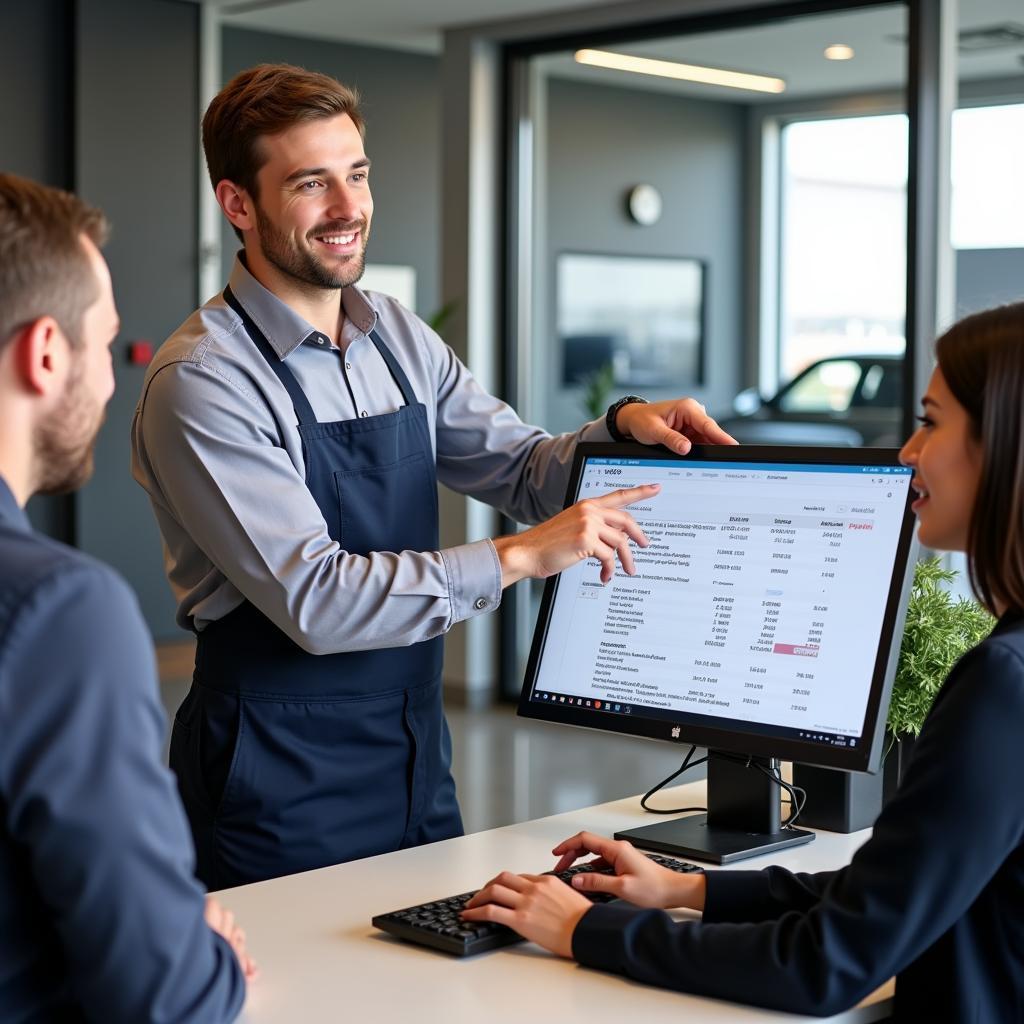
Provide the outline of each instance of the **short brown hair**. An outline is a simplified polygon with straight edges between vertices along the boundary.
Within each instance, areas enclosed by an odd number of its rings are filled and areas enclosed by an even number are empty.
[[[972,589],[991,612],[1003,607],[1024,612],[1024,301],[976,313],[953,325],[936,343],[937,364],[949,389],[968,414],[973,432],[982,449],[982,469],[970,523],[967,552]]]
[[[362,135],[365,131],[357,93],[328,75],[285,64],[261,64],[237,74],[218,94],[209,105],[202,121],[202,141],[212,186],[226,179],[243,188],[258,199],[256,177],[265,160],[261,155],[257,143],[261,137],[282,132],[300,123],[347,114]]]
[[[0,346],[5,345],[18,331],[43,316],[53,316],[74,347],[81,344],[81,326],[84,313],[98,298],[100,285],[82,242],[83,235],[100,247],[108,236],[108,224],[102,213],[69,193],[11,174],[0,174]]]

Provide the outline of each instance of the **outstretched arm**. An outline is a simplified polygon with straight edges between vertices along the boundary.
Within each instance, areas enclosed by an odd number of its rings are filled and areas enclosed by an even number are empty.
[[[555,515],[562,507],[575,447],[579,441],[604,442],[612,441],[603,416],[575,431],[555,436],[523,422],[512,407],[487,392],[449,346],[423,326],[424,344],[435,375],[437,392],[436,435],[439,480],[452,489],[492,505],[513,520],[531,525]],[[616,416],[616,428],[624,435],[649,444],[664,444],[672,450],[685,454],[692,443],[735,444],[695,399],[680,399],[646,404],[638,403],[621,407]]]

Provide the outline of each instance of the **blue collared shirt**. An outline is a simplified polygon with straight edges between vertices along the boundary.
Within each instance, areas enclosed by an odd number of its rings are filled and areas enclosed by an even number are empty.
[[[459,621],[494,609],[501,600],[501,570],[492,542],[485,540],[434,551],[376,552],[367,557],[346,552],[330,538],[325,520],[306,486],[302,445],[290,396],[220,295],[193,314],[162,346],[149,369],[132,427],[132,472],[150,496],[164,542],[166,570],[178,604],[178,624],[200,631],[248,599],[301,647],[316,654],[407,645],[442,634]],[[237,258],[229,283],[234,294],[299,381],[319,421],[329,422],[395,412],[403,398],[368,333],[378,330],[407,375],[419,402],[425,404],[440,483],[493,505],[521,523],[538,522],[561,510],[576,441],[610,441],[602,420],[556,438],[523,423],[509,406],[487,393],[444,341],[390,297],[343,288],[344,325],[337,347],[256,280]]]
[[[4,1021],[85,1019],[107,1022],[227,1022],[240,1011],[246,988],[233,951],[204,922],[204,893],[194,877],[194,853],[172,775],[160,762],[164,728],[152,648],[132,591],[113,571],[77,551],[34,533],[6,483],[0,477],[0,1017]]]

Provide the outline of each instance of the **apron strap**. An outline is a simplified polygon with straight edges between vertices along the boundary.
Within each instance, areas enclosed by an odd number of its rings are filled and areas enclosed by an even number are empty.
[[[225,301],[240,317],[249,336],[279,379],[291,398],[299,425],[316,425],[318,421],[308,400],[294,375],[270,345],[262,331],[240,303],[228,285],[223,294]]]
[[[417,404],[415,393],[408,378],[396,358],[376,330],[370,331],[370,337],[378,352],[385,362],[396,384],[401,392],[407,407]]]

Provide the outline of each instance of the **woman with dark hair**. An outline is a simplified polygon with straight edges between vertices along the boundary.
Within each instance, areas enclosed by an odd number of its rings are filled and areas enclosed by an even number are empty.
[[[999,620],[991,636],[961,659],[945,683],[924,726],[902,784],[849,866],[836,872],[797,875],[780,868],[681,875],[659,867],[629,845],[582,832],[555,847],[558,871],[590,852],[615,869],[615,875],[581,874],[568,886],[552,876],[498,875],[470,903],[466,918],[503,923],[558,954],[652,984],[778,1009],[824,1015],[844,1011],[896,974],[895,1020],[1009,1023],[1024,1020],[1024,785],[1019,764],[1024,735],[1024,302],[973,315],[951,328],[937,343],[937,364],[922,402],[921,425],[900,453],[903,464],[912,467],[920,541],[929,548],[967,552],[974,591]],[[703,911],[703,920],[676,922],[663,911],[671,907]],[[575,890],[611,892],[622,900],[595,906]]]

